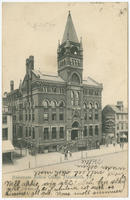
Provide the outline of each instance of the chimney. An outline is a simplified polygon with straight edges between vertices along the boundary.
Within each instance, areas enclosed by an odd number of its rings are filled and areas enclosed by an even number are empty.
[[[28,73],[29,65],[29,59],[27,57],[26,62],[26,73]]]
[[[10,91],[12,92],[14,89],[14,81],[12,79],[10,82]]]
[[[117,101],[117,105],[116,105],[119,110],[122,111],[123,111],[123,101]]]
[[[29,56],[29,67],[32,71],[34,68],[34,56]]]
[[[30,57],[26,59],[26,73],[28,73],[28,70],[33,70],[34,68],[34,56],[28,56]]]

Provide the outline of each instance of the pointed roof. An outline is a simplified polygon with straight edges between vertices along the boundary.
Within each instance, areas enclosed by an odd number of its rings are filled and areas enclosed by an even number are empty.
[[[66,40],[67,41],[68,38],[70,42],[71,41],[74,42],[79,43],[79,41],[74,27],[72,19],[70,12],[70,10],[68,16],[65,29],[62,41],[63,44]]]
[[[85,85],[92,86],[101,87],[102,89],[103,85],[100,83],[99,83],[90,77],[86,77],[88,78],[85,80],[83,80],[83,84]]]

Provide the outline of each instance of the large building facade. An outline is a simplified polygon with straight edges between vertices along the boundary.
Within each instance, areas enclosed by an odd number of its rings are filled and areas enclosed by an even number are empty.
[[[102,138],[102,91],[103,87],[102,84],[98,83],[90,77],[86,80],[83,80],[83,51],[82,40],[79,41],[72,21],[71,15],[69,12],[63,38],[61,44],[59,43],[57,51],[57,55],[58,71],[57,75],[47,75],[35,69],[34,64],[34,57],[30,56],[26,61],[26,73],[23,81],[21,81],[18,89],[14,90],[14,83],[12,80],[10,84],[11,90],[7,96],[10,109],[13,115],[13,139],[15,145],[19,142],[25,143],[27,146],[31,145],[41,150],[55,151],[58,145],[64,145],[67,143],[74,143],[78,149],[83,148],[95,148],[97,143],[101,142]]]

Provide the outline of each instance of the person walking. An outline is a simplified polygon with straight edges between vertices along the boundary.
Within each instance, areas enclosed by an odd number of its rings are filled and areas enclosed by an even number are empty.
[[[69,152],[65,151],[65,160],[68,160],[68,153]]]
[[[72,155],[71,151],[68,151],[69,156],[72,157]]]

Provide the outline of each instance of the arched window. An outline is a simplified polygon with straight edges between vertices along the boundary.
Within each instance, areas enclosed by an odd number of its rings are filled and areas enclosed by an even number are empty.
[[[43,106],[44,108],[48,108],[48,103],[45,99],[43,102]]]
[[[80,79],[78,75],[75,73],[74,73],[71,78],[71,81],[74,83],[78,83],[79,84],[80,83]]]
[[[95,109],[98,109],[99,105],[98,107],[98,103],[95,103]]]
[[[64,102],[62,100],[59,105],[60,108],[63,108],[64,106]]]
[[[55,101],[51,101],[51,107],[54,108],[56,107],[56,102]]]
[[[89,103],[89,109],[92,109],[92,103]]]
[[[72,124],[72,128],[78,128],[79,127],[79,123],[76,121]]]
[[[86,103],[84,103],[83,106],[84,109],[86,109]]]

